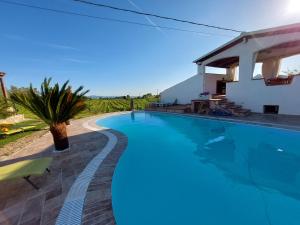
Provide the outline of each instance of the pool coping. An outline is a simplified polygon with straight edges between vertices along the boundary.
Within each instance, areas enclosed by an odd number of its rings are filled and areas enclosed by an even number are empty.
[[[283,124],[266,122],[257,121],[253,121],[245,119],[240,119],[237,117],[219,117],[207,115],[193,114],[189,114],[172,112],[156,111],[148,110],[146,111],[136,111],[139,112],[144,112],[159,113],[176,115],[184,117],[192,117],[210,120],[223,121],[234,123],[245,124],[260,126],[264,126],[266,127],[279,129],[296,131],[300,131],[300,126],[295,126]]]
[[[118,137],[118,142],[114,149],[110,153],[104,160],[96,172],[88,188],[84,204],[82,216],[82,225],[115,225],[116,223],[113,210],[112,195],[112,181],[115,169],[117,165],[119,160],[126,148],[127,144],[127,137],[121,133],[113,130],[109,130]]]
[[[105,146],[86,166],[77,178],[70,189],[61,209],[58,217],[56,221],[56,225],[63,225],[97,224],[108,225],[115,224],[112,207],[111,194],[111,184],[113,173],[119,159],[127,145],[127,137],[119,132],[108,128],[98,126],[96,123],[97,120],[116,115],[126,114],[129,112],[122,112],[118,113],[114,113],[95,117],[85,122],[82,126],[87,129],[93,131],[98,132],[104,135],[109,139]],[[107,180],[104,181],[104,188],[96,188],[102,185],[98,182],[96,186],[94,181],[98,178],[97,174],[102,172],[103,167],[110,165],[110,172]],[[92,211],[88,200],[91,194],[93,200],[97,197],[107,197],[104,202],[102,201],[92,201]],[[101,217],[102,221],[96,220],[94,215],[96,211],[101,211]],[[95,190],[100,191],[99,196],[94,196]],[[93,221],[87,220],[92,212]],[[110,158],[112,156],[115,161],[113,164]],[[119,141],[123,139],[123,143]]]

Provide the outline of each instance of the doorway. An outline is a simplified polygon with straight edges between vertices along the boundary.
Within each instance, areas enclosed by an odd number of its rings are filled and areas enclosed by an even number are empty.
[[[223,95],[227,94],[226,93],[226,81],[222,80],[218,80],[216,84],[216,94]]]

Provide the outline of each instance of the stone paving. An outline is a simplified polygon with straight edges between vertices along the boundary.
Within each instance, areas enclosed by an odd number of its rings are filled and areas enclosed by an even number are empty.
[[[158,110],[153,110],[151,109],[146,111],[152,112],[150,111],[157,112],[175,114],[183,115],[192,116],[211,119],[221,120],[225,120],[229,121],[246,123],[263,125],[267,126],[283,128],[295,130],[299,130],[300,132],[300,116],[296,115],[282,115],[272,114],[252,113],[247,116],[217,116],[200,114],[192,113],[180,113],[166,112],[162,110],[164,109]]]
[[[0,162],[0,166],[21,160],[31,158],[35,158],[43,156],[50,156],[54,158],[53,162],[50,168],[51,172],[40,177],[32,177],[32,181],[40,187],[38,191],[34,189],[26,181],[22,179],[0,183],[0,224],[7,225],[44,224],[55,224],[59,212],[70,188],[78,176],[95,155],[102,151],[108,140],[106,136],[100,133],[89,130],[81,125],[91,118],[73,121],[68,128],[68,132],[70,139],[70,150],[62,153],[54,153],[51,134],[47,134],[26,146],[20,151],[9,157],[4,161]],[[102,224],[110,224],[113,219],[111,204],[111,194],[110,189],[113,172],[118,159],[128,143],[125,136],[115,131],[112,131],[120,140],[112,151],[103,162],[104,164],[99,167],[93,180],[88,189],[88,194],[85,200],[83,222],[85,224]],[[88,219],[91,215],[92,210],[98,211],[102,210],[103,215],[92,223],[87,223]],[[104,203],[111,206],[102,208]],[[111,220],[107,220],[109,212],[111,216]],[[101,201],[105,199],[106,203]],[[93,196],[93,203],[91,196]]]
[[[243,122],[249,123],[260,124],[268,126],[285,128],[289,129],[300,130],[300,116],[292,115],[286,115],[266,114],[256,113],[252,113],[248,116],[242,117],[215,117],[213,118],[222,119],[226,119]]]
[[[118,142],[115,148],[105,159],[98,170],[89,186],[85,201],[82,220],[82,225],[114,225],[115,223],[112,207],[111,183],[114,170],[120,156],[121,156],[127,145],[127,137],[115,131],[110,131],[118,137]]]

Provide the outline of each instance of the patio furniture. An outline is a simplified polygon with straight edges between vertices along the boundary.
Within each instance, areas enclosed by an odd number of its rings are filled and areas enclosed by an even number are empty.
[[[2,132],[4,131],[0,131],[0,136],[7,136],[23,132],[24,131],[20,128],[16,128],[18,129],[13,129],[9,130]]]
[[[32,130],[36,128],[37,127],[32,125],[30,126],[21,127],[20,129],[22,129],[22,131],[27,131]]]
[[[151,105],[149,106],[154,107],[163,107],[170,106],[173,104],[167,103],[154,102],[149,104]]]
[[[18,162],[8,165],[0,167],[0,182],[3,181],[12,180],[20,178],[24,179],[38,191],[39,187],[33,183],[30,179],[31,176],[39,176],[43,175],[45,171],[49,172],[50,174],[49,166],[51,163],[53,159],[50,157],[43,157],[45,158],[40,158],[36,159],[26,160]]]
[[[10,127],[14,124],[10,123],[1,123],[0,126],[0,131],[5,132],[9,131]]]
[[[33,130],[37,127],[35,126],[23,126],[25,127],[15,128],[17,129],[12,129],[4,131],[0,131],[0,137],[3,137],[19,133],[28,131]]]

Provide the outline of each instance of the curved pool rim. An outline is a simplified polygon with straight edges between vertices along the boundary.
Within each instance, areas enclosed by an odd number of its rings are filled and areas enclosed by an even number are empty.
[[[283,125],[283,124],[265,122],[257,121],[253,121],[241,120],[234,118],[226,118],[210,117],[198,115],[184,114],[168,112],[146,111],[134,111],[134,113],[141,113],[162,114],[167,114],[178,117],[184,117],[197,119],[202,120],[207,120],[211,121],[222,122],[230,124],[240,124],[253,127],[259,127],[273,129],[287,131],[295,132],[300,133],[300,127],[298,126]],[[111,115],[108,115],[104,117],[95,120],[97,125],[104,129],[110,129],[115,130],[119,132],[122,132],[125,136],[126,134],[119,130],[114,128],[99,125],[98,122],[104,119],[109,118],[117,117],[128,114],[133,113],[131,112],[122,112],[124,113],[119,113]],[[122,154],[121,159],[125,153],[126,154],[127,147]],[[116,169],[117,167],[119,165],[116,165]],[[114,206],[113,209],[114,211]]]
[[[116,117],[123,115],[134,113],[141,113],[166,114],[173,115],[181,117],[188,117],[202,119],[206,120],[219,121],[228,123],[239,124],[254,126],[258,126],[261,127],[278,129],[296,132],[300,132],[300,126],[296,126],[284,124],[266,122],[258,121],[246,120],[242,120],[237,117],[221,117],[207,116],[199,114],[186,114],[171,112],[148,111],[147,111],[145,110],[138,110],[134,111],[131,111],[121,112],[105,115],[101,117],[95,119],[95,125],[103,129],[113,129],[108,127],[102,126],[101,126],[97,123],[105,118]]]

